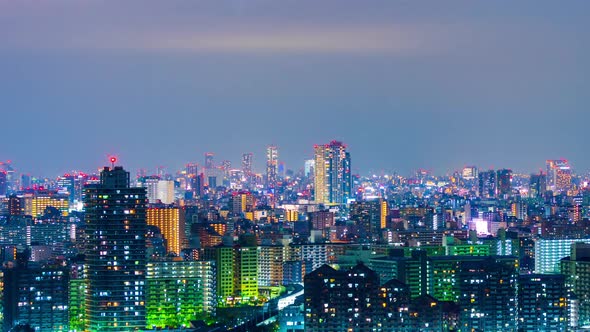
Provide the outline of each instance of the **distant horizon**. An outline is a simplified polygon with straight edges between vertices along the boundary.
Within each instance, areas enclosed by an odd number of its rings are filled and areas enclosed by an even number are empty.
[[[131,169],[163,165],[175,169],[190,161],[202,161],[204,152],[214,151],[217,160],[228,159],[236,164],[243,152],[254,152],[256,170],[262,169],[265,146],[272,143],[279,147],[279,157],[289,168],[298,169],[313,154],[312,145],[338,139],[350,146],[353,172],[365,174],[373,170],[395,170],[404,175],[421,166],[442,174],[468,164],[533,171],[544,167],[545,159],[567,157],[577,170],[590,170],[590,157],[586,147],[590,101],[587,90],[590,67],[590,47],[581,31],[590,31],[590,1],[574,0],[564,3],[544,0],[477,2],[462,0],[453,3],[371,0],[367,2],[342,0],[278,2],[263,0],[241,1],[176,1],[134,0],[119,2],[57,0],[46,2],[0,1],[0,95],[1,123],[0,160],[12,159],[25,172],[49,176],[73,169],[93,169],[114,153]]]
[[[188,163],[197,163],[200,174],[204,168],[204,161],[201,162],[196,160],[188,161],[180,164],[183,166],[173,167],[169,167],[165,163],[161,163],[156,166],[128,166],[136,164],[126,162],[125,158],[118,155],[110,154],[105,156],[103,165],[97,165],[96,168],[80,169],[73,168],[64,170],[53,175],[47,174],[38,174],[21,169],[20,165],[12,160],[8,160],[18,174],[26,174],[34,177],[43,178],[55,178],[71,172],[82,172],[88,174],[98,174],[105,167],[111,167],[109,156],[116,156],[117,160],[114,166],[121,166],[133,176],[140,170],[146,170],[147,175],[156,175],[158,167],[162,167],[166,170],[166,174],[174,175],[177,172],[182,171]],[[392,168],[388,169],[359,171],[353,167],[353,174],[363,176],[367,176],[387,174],[390,175],[394,173],[404,177],[412,177],[417,170],[425,170],[436,176],[444,176],[451,175],[456,171],[460,172],[465,167],[475,166],[479,171],[486,170],[510,169],[515,174],[529,175],[539,173],[539,171],[546,172],[545,161],[551,159],[546,159],[540,167],[535,170],[530,171],[517,169],[506,166],[499,167],[489,166],[483,166],[471,163],[464,163],[462,166],[455,169],[438,172],[432,168],[424,167],[415,167],[404,172]],[[220,159],[214,158],[215,167],[221,166],[221,161],[226,160],[231,160],[231,169],[237,169],[241,170],[241,159],[234,160],[227,158]],[[253,170],[255,174],[265,174],[265,167],[263,162],[258,162],[254,153],[254,161]],[[307,159],[302,159],[300,167],[294,168],[285,163],[286,169],[296,172],[303,170],[305,160],[314,159],[311,157]],[[578,175],[586,175],[590,170],[581,170],[577,168],[570,162],[571,170]],[[354,164],[354,154],[351,153],[352,166]],[[284,162],[280,157],[278,162]],[[7,162],[0,160],[0,164]],[[555,159],[566,159],[564,158],[552,158]],[[214,153],[215,157],[219,156]]]

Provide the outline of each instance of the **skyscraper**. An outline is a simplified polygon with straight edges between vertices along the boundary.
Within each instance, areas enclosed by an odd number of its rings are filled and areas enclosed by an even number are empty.
[[[214,155],[212,152],[209,152],[205,153],[205,161],[204,168],[208,170],[214,168]]]
[[[351,196],[352,186],[351,167],[350,154],[346,150],[346,145],[338,141],[333,141],[328,144],[314,146],[314,158],[315,162],[314,175],[315,202],[331,205],[336,204],[344,204]]]
[[[508,169],[499,169],[501,170],[497,170],[497,195],[501,197],[504,197],[510,195],[512,190],[512,182],[511,184],[512,176],[512,170]]]
[[[267,152],[266,175],[266,184],[268,188],[275,188],[278,178],[278,150],[276,146],[272,145],[267,147]]]
[[[568,161],[564,159],[558,160],[546,160],[547,174],[547,190],[557,191],[558,192],[563,191],[569,189],[569,185],[571,184],[571,169]]]
[[[244,153],[242,156],[242,170],[245,176],[248,177],[252,172],[253,154],[251,153]]]
[[[479,197],[487,199],[496,197],[497,185],[497,174],[493,169],[488,171],[483,171],[478,174],[478,189]]]
[[[536,198],[543,197],[546,191],[546,183],[547,179],[546,175],[541,172],[538,174],[531,174],[530,178],[529,193],[529,197],[532,198]]]
[[[85,190],[86,228],[88,243],[86,254],[86,272],[88,288],[85,301],[87,324],[87,329],[91,331],[130,331],[144,329],[146,325],[145,292],[146,251],[146,193],[145,188],[130,188],[129,174],[121,166],[111,168],[105,167],[100,176],[100,183],[87,186]]]

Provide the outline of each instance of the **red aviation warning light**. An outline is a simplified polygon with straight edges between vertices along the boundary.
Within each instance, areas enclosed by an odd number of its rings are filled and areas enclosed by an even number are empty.
[[[109,159],[111,163],[113,168],[114,168],[114,164],[117,162],[117,158],[115,156],[111,156]]]

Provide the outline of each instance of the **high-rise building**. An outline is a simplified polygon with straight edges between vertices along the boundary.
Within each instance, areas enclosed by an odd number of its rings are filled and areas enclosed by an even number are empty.
[[[305,330],[317,332],[330,331],[401,331],[405,332],[416,331],[433,332],[442,330],[441,310],[438,301],[428,295],[424,295],[411,299],[409,287],[398,280],[392,279],[382,284],[378,274],[361,263],[348,270],[335,270],[328,265],[324,265],[304,277],[304,310]]]
[[[206,170],[210,170],[214,168],[214,153],[210,152],[206,152],[208,153],[205,153],[205,160],[204,167]]]
[[[478,189],[479,197],[486,199],[495,198],[497,191],[497,174],[493,169],[488,171],[483,171],[478,174]]]
[[[546,191],[547,185],[546,183],[547,179],[546,175],[542,172],[538,173],[540,174],[531,174],[530,176],[529,195],[530,198],[539,198],[544,196]]]
[[[174,181],[170,180],[159,180],[157,184],[157,201],[158,201],[164,204],[171,204],[173,203],[175,199],[174,192]]]
[[[322,267],[305,276],[304,284],[305,304],[305,331],[368,331],[378,325],[376,321],[380,316],[375,311],[380,309],[377,296],[380,283],[379,275],[363,265],[359,265],[348,271],[337,271],[327,265],[323,265]]]
[[[350,207],[350,220],[354,221],[358,227],[361,237],[370,240],[377,239],[380,233],[380,230],[386,226],[385,223],[387,215],[387,205],[386,201],[377,199],[378,200],[363,201],[353,202]]]
[[[467,166],[463,168],[461,175],[464,180],[475,180],[477,177],[478,179],[478,171],[476,167],[474,166]]]
[[[215,263],[211,261],[163,261],[151,262],[147,264],[147,299],[146,303],[147,311],[147,326],[161,328],[169,327],[178,328],[188,328],[191,322],[214,312],[216,305]]]
[[[517,263],[508,264],[495,261],[491,256],[490,258],[476,261],[463,262],[458,275],[460,315],[461,330],[472,331],[517,331],[517,280],[518,274]]]
[[[85,187],[85,198],[87,244],[85,261],[87,284],[87,289],[85,305],[88,322],[86,328],[91,331],[127,331],[140,330],[146,327],[145,291],[146,257],[146,195],[145,188],[130,188],[129,173],[119,166],[113,168],[105,167],[100,176],[100,183]]]
[[[169,253],[174,253],[178,256],[183,248],[183,243],[186,243],[185,236],[185,214],[183,209],[176,207],[165,206],[163,207],[153,207],[147,209],[147,224],[150,225],[157,226],[166,240],[166,251]]]
[[[305,160],[304,167],[304,174],[307,178],[308,177],[311,175],[313,175],[315,166],[315,160],[313,159],[309,159],[311,160]]]
[[[510,195],[512,190],[512,170],[506,169],[499,169],[501,170],[497,170],[497,194],[498,196],[503,198]]]
[[[564,275],[522,274],[518,279],[519,330],[524,331],[567,331],[568,327],[569,295],[566,287]]]
[[[0,196],[6,196],[8,191],[8,185],[7,176],[7,172],[3,170],[0,170]]]
[[[26,323],[35,331],[68,331],[68,296],[69,274],[67,269],[62,266],[55,266],[35,264],[29,262],[27,266],[20,266],[3,269],[3,302],[4,326],[3,331],[13,331],[13,327],[21,323]]]
[[[560,269],[560,260],[570,255],[572,244],[577,242],[584,243],[590,243],[590,238],[585,238],[581,239],[577,238],[540,238],[535,241],[534,247],[535,267],[535,273],[540,274],[552,274],[559,273]]]
[[[352,187],[351,164],[350,153],[346,151],[346,146],[341,142],[333,141],[328,144],[322,145],[315,145],[314,150],[315,161],[314,178],[315,202],[328,205],[341,204],[346,204],[352,193]]]
[[[560,263],[560,271],[566,278],[566,283],[569,288],[576,296],[578,303],[578,312],[571,315],[570,321],[570,325],[574,327],[579,326],[586,326],[590,325],[590,244],[586,243],[574,243],[571,249],[571,256],[562,259]]]
[[[555,192],[560,192],[566,190],[568,190],[571,183],[572,176],[571,172],[571,168],[567,160],[563,159],[557,160],[546,160],[547,176],[547,190],[551,190]]]
[[[139,178],[138,181],[138,186],[141,187],[146,188],[146,196],[148,200],[148,202],[153,204],[158,202],[158,184],[160,180],[161,179],[157,176],[153,175],[154,176],[148,176]]]
[[[272,145],[267,147],[267,151],[266,174],[266,184],[268,188],[273,188],[276,186],[278,179],[278,150],[276,146]]]
[[[253,170],[252,166],[253,164],[253,153],[244,153],[242,156],[242,170],[245,176],[247,176],[251,175]]]
[[[285,261],[286,253],[286,248],[281,245],[263,245],[258,247],[258,282],[259,286],[278,286],[282,285],[283,279],[283,265]]]
[[[258,296],[258,262],[257,247],[236,247],[236,274],[235,272],[236,279],[235,290],[238,296],[245,300],[256,299]]]
[[[247,212],[253,212],[255,207],[255,199],[251,192],[234,192],[230,200],[230,205],[231,211],[234,215],[239,216]]]

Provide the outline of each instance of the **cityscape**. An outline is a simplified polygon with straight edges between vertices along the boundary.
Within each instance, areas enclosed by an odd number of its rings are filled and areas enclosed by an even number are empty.
[[[589,0],[452,1],[362,0],[124,0],[0,1],[0,332],[577,332],[590,331],[590,156],[588,149],[590,48],[585,31],[590,31]]]
[[[310,156],[297,171],[284,167],[279,146],[268,145],[264,156],[244,153],[238,166],[210,152],[172,173],[159,166],[154,173],[139,168],[133,175],[112,155],[102,167],[90,172],[75,171],[52,178],[40,178],[19,172],[14,161],[0,164],[2,287],[2,324],[4,331],[183,331],[574,331],[590,325],[590,175],[576,173],[567,159],[548,159],[540,172],[518,174],[509,169],[487,169],[469,165],[450,174],[438,175],[422,168],[409,175],[396,174],[362,175],[353,173],[354,154],[343,141],[332,141],[310,147]],[[263,158],[266,166],[262,173],[253,168],[254,158]]]

